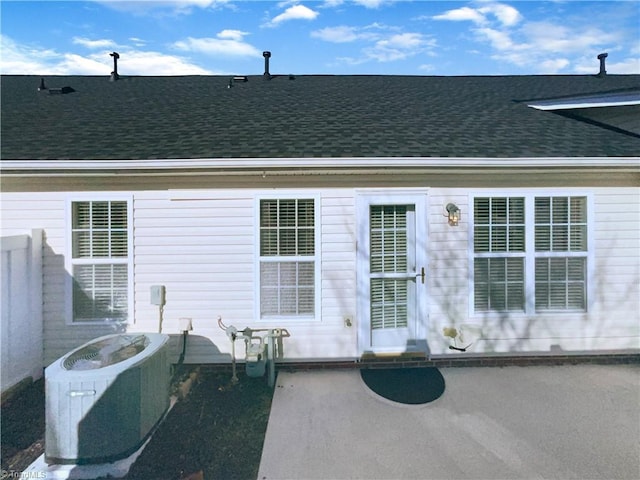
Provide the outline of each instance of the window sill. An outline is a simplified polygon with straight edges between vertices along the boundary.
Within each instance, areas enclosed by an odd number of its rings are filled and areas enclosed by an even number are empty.
[[[126,320],[117,321],[119,320],[95,320],[79,321],[71,321],[67,322],[67,325],[72,326],[119,326],[117,327],[124,326],[128,326],[130,323]]]
[[[257,323],[264,324],[293,324],[298,325],[306,323],[319,323],[321,319],[314,316],[269,316],[267,317],[262,317],[257,320]]]
[[[505,318],[518,319],[528,319],[537,317],[562,316],[568,316],[583,315],[588,313],[588,311],[575,309],[576,310],[550,310],[534,311],[530,313],[519,311],[499,311],[477,312],[472,313],[469,320],[475,320],[479,321],[484,320],[497,320]]]

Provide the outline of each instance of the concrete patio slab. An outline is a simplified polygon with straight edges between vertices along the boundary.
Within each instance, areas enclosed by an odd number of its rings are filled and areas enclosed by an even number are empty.
[[[363,384],[358,370],[309,371],[293,373],[281,372],[278,376],[258,476],[258,480],[356,479],[640,479],[640,367],[633,365],[610,366],[577,365],[565,366],[440,369],[446,381],[445,393],[433,403],[416,406],[395,404],[374,394]]]

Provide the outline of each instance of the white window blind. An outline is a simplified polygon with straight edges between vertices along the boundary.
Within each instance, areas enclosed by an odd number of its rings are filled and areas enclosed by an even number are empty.
[[[535,197],[535,302],[536,310],[575,310],[584,311],[586,307],[586,255],[588,247],[587,240],[587,197]]]
[[[525,216],[524,198],[476,198],[474,202],[474,252],[525,252]]]
[[[73,290],[72,294],[73,312],[73,321],[78,322],[114,320],[124,321],[128,318],[129,274],[128,205],[126,201],[78,201],[71,204],[72,217],[71,232]]]
[[[524,284],[524,258],[508,258],[492,257],[490,258],[476,258],[474,264],[474,276],[475,280],[474,291],[474,306],[476,311],[523,311],[525,307]]]
[[[536,310],[566,310],[570,309],[584,311],[586,304],[586,258],[570,258],[554,257],[552,258],[536,258],[535,265],[535,294]]]
[[[474,199],[474,311],[525,311],[525,283],[525,199],[520,197],[487,197]]]
[[[407,205],[371,205],[370,210],[370,270],[371,274],[390,273],[406,273],[408,262],[407,221]],[[407,327],[408,323],[408,284],[406,279],[380,278],[372,278],[370,287],[371,295],[371,329]]]
[[[315,217],[315,201],[311,199],[262,199],[260,204],[260,313],[263,318],[271,316],[310,316],[314,314],[316,293],[315,278],[316,274]]]
[[[535,197],[535,250],[539,252],[587,252],[587,213],[585,197]]]

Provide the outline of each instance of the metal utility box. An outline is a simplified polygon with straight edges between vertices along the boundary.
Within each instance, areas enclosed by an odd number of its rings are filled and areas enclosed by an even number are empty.
[[[259,377],[264,376],[266,368],[266,345],[261,341],[258,343],[252,343],[247,346],[246,359],[246,374],[250,377]]]

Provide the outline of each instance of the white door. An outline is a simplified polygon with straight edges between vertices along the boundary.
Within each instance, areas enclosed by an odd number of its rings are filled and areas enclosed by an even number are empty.
[[[359,341],[361,352],[401,352],[425,350],[426,346],[426,222],[426,194],[399,194],[395,195],[363,195],[358,198],[359,229],[358,240],[358,290],[359,296],[358,309]]]

